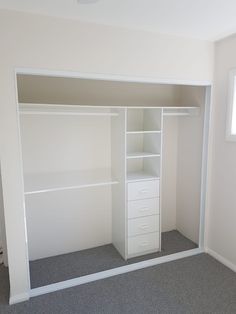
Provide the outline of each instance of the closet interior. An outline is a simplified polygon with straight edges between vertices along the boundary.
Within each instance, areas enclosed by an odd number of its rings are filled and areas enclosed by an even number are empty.
[[[128,82],[18,74],[17,81],[24,181],[25,204],[31,283],[32,288],[162,256],[196,248],[199,242],[202,155],[206,87],[198,86]]]

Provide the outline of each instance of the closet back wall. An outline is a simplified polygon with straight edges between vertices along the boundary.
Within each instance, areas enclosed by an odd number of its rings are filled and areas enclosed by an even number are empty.
[[[15,74],[15,67],[22,67],[39,69],[72,71],[123,75],[127,76],[152,77],[156,79],[211,81],[213,70],[213,44],[205,41],[193,40],[158,34],[83,23],[77,21],[47,17],[37,15],[1,10],[0,16],[1,57],[0,62],[1,71],[0,76],[1,95],[0,93],[1,160],[7,239],[11,292],[11,302],[28,298],[29,284],[28,276],[29,272],[27,254],[26,234],[24,212],[23,186],[17,110]]]

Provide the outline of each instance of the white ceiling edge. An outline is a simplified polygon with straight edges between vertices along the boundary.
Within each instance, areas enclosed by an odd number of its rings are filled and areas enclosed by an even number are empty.
[[[90,19],[84,18],[78,18],[74,17],[64,16],[60,14],[51,14],[44,12],[38,12],[34,10],[28,10],[14,9],[2,6],[0,2],[0,11],[4,11],[34,15],[66,20],[72,21],[76,21],[80,23],[108,27],[113,27],[118,29],[122,29],[132,31],[146,32],[160,35],[173,37],[177,37],[190,40],[196,40],[208,42],[212,42],[212,43],[220,41],[232,36],[236,35],[236,27],[227,31],[221,33],[216,36],[209,38],[203,38],[199,36],[189,36],[185,34],[177,32],[173,33],[171,32],[157,31],[152,28],[145,26],[140,27],[127,25],[121,25],[118,23],[114,23],[98,22]]]
[[[230,37],[232,37],[236,35],[236,26],[235,29],[231,29],[230,31],[222,33],[218,36],[211,40],[211,41],[216,43],[220,41],[224,40]]]

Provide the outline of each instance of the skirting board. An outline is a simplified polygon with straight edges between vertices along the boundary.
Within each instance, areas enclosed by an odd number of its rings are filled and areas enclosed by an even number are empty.
[[[236,272],[236,265],[231,262],[219,254],[212,250],[208,248],[206,248],[205,251],[207,253],[217,260],[218,261],[224,265],[229,268],[233,271]]]
[[[12,296],[10,296],[9,300],[9,304],[11,305],[26,301],[28,301],[30,297],[31,296],[27,293],[21,293],[23,294],[19,294]]]
[[[88,275],[83,276],[68,280],[48,285],[36,288],[30,290],[30,297],[34,297],[45,294],[50,293],[64,289],[70,288],[84,284],[102,279],[108,278],[114,276],[124,274],[128,272],[134,271],[153,266],[180,259],[188,257],[199,254],[204,252],[204,250],[200,248],[194,249],[169,255],[148,260],[128,265],[119,267],[112,269]]]

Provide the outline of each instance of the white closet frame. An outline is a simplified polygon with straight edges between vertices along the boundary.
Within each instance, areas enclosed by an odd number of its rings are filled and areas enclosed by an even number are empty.
[[[206,196],[208,181],[207,183],[208,168],[207,170],[208,160],[209,125],[210,121],[211,103],[211,94],[212,84],[208,81],[202,81],[180,80],[151,78],[145,77],[134,77],[115,75],[102,74],[82,73],[66,71],[57,71],[22,68],[16,68],[15,71],[15,82],[18,74],[40,75],[56,77],[75,78],[87,79],[106,80],[126,82],[135,82],[155,84],[166,84],[194,86],[201,86],[206,88],[205,99],[205,111],[203,137],[202,162],[201,177],[200,225],[199,236],[199,247],[195,249],[190,250],[173,254],[144,261],[91,274],[57,283],[51,284],[41,287],[31,289],[20,299],[15,300],[10,298],[10,303],[20,302],[26,300],[26,294],[29,298],[76,286],[98,280],[152,266],[168,262],[199,254],[205,252],[205,244],[204,240],[205,228],[205,218]],[[28,248],[26,248],[27,253],[25,259],[29,271]],[[19,142],[20,140],[20,128],[18,122]],[[173,114],[179,108],[173,107]],[[17,112],[19,116],[19,104],[17,104]],[[28,275],[28,285],[30,288],[30,278]],[[27,236],[25,239],[25,245],[27,245]],[[25,215],[25,206],[24,208],[24,217]],[[24,188],[21,192],[24,193]]]

